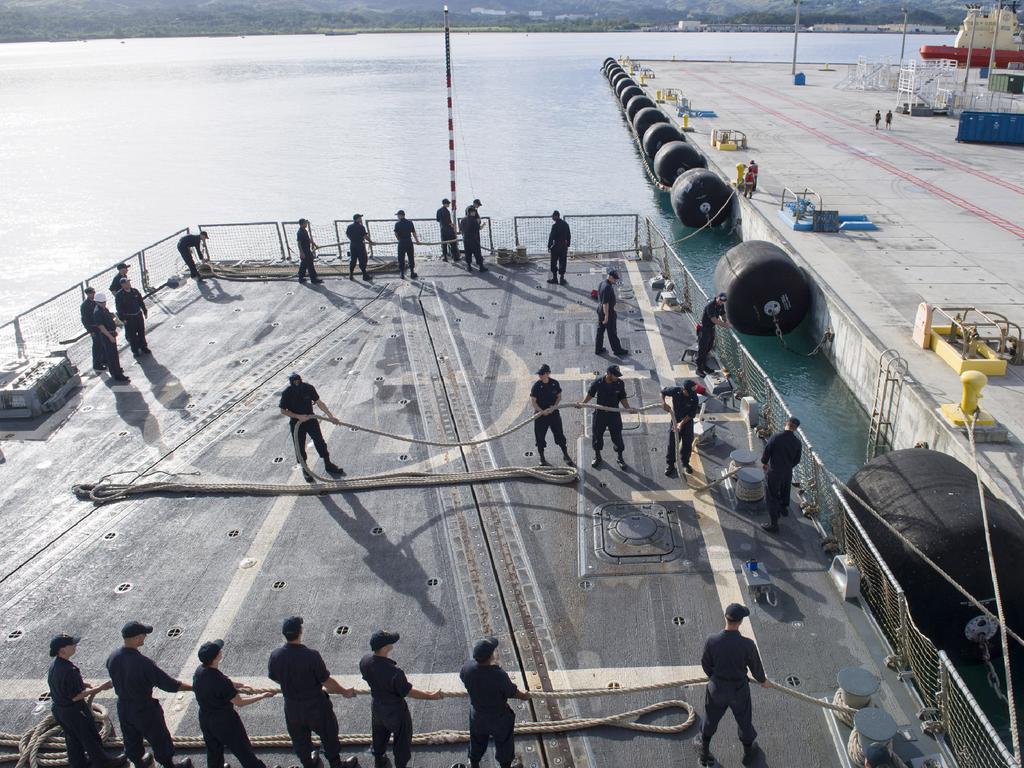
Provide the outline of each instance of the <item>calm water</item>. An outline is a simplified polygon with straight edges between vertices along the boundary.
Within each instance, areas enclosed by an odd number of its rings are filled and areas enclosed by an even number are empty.
[[[219,222],[344,217],[355,211],[385,217],[400,206],[414,216],[431,215],[449,188],[442,37],[436,34],[104,41],[0,45],[0,268],[0,321],[182,226]],[[482,197],[486,214],[570,212],[639,212],[681,233],[659,193],[649,183],[598,67],[606,56],[787,61],[793,38],[781,34],[461,34],[453,36],[461,201]],[[801,413],[827,404],[850,422],[844,439],[828,428],[808,427],[842,472],[859,464],[863,453],[864,418],[845,390],[816,366],[780,350],[774,343],[758,342],[759,355]],[[806,35],[801,37],[801,61],[854,61],[858,55],[899,57],[899,35]],[[731,243],[724,235],[710,234],[687,242],[686,258],[698,275],[709,276],[715,260]],[[941,38],[908,36],[907,51]]]

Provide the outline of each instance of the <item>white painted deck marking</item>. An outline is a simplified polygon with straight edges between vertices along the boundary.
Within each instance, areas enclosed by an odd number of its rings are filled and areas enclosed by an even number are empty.
[[[726,540],[716,505],[704,495],[693,495],[692,500],[712,570],[718,598],[723,611],[728,604],[735,602],[744,603],[744,597]],[[626,267],[638,305],[644,320],[644,327],[655,362],[656,370],[663,387],[677,378],[676,367],[672,365],[657,326],[653,308],[639,268],[634,262],[627,262]],[[695,477],[706,477],[699,454],[695,451],[690,463],[696,471]],[[755,637],[752,624],[744,631],[749,637]],[[640,494],[636,494],[652,501],[655,494]],[[680,365],[688,371],[684,376],[692,375],[691,369]]]

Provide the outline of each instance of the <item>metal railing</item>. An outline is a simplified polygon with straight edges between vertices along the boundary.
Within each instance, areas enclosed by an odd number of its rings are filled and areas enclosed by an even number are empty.
[[[841,519],[833,522],[844,529],[845,551],[861,573],[861,593],[893,651],[894,659],[900,669],[909,670],[914,688],[929,712],[930,719],[938,723],[960,768],[1018,768],[1017,763],[946,654],[938,649],[914,622],[907,599],[900,585],[869,538],[863,526],[837,487],[833,484],[832,491],[839,503]]]

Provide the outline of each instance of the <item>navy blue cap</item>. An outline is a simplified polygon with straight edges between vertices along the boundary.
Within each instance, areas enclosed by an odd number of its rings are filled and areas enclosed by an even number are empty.
[[[547,374],[551,374],[551,369],[549,365],[545,363],[536,371],[537,375]]]
[[[118,269],[126,269],[130,267],[130,265],[126,263],[122,262],[116,265],[117,270]]]
[[[358,213],[357,213],[352,216],[353,221],[359,221],[357,220],[363,217],[363,215]]]
[[[721,292],[717,294],[717,300],[726,301],[727,299],[727,295],[725,292]]]
[[[290,381],[297,380],[295,379],[301,380],[301,375],[297,372],[291,372],[293,373],[289,374],[288,379]]]
[[[401,209],[397,211],[395,215],[400,216],[404,216],[406,215],[404,210]]]
[[[610,277],[614,277],[618,279],[620,276],[618,270],[614,268],[609,268],[607,271],[607,275]]]
[[[202,644],[198,651],[198,657],[200,662],[205,665],[211,664],[220,652],[224,644],[223,639],[216,639],[218,640],[208,641]]]
[[[123,626],[121,633],[123,638],[126,639],[138,636],[144,634],[149,634],[153,632],[153,627],[137,621],[131,621]]]
[[[622,377],[622,372],[618,365],[613,364],[608,366],[606,372],[611,375],[618,377]]]
[[[282,624],[282,633],[285,635],[294,635],[300,633],[303,627],[303,621],[302,617],[297,616],[293,616],[285,619]]]
[[[478,662],[483,662],[488,661],[492,656],[499,643],[496,637],[488,636],[477,641],[474,646],[472,655],[474,660]]]
[[[864,748],[864,755],[868,765],[872,768],[881,768],[884,766],[890,766],[892,762],[889,750],[884,743],[873,742]]]
[[[446,205],[451,203],[451,201],[449,199],[445,198],[442,201],[442,205]]]
[[[748,608],[738,603],[732,603],[726,607],[725,616],[729,621],[737,622],[749,616],[750,612]]]
[[[378,630],[371,635],[370,642],[370,648],[375,652],[388,645],[392,645],[399,641],[400,637],[399,633],[388,631],[390,630]]]
[[[692,379],[686,379],[683,384],[683,389],[688,391],[694,389],[696,386],[696,382]]]
[[[49,653],[50,657],[55,657],[60,649],[68,646],[77,645],[81,638],[64,633],[53,636],[50,642]]]
[[[481,200],[477,198],[473,200],[473,206],[482,206]]]

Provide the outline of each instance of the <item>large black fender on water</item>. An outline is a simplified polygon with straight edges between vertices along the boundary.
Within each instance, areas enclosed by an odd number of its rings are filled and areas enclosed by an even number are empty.
[[[784,334],[798,327],[811,309],[811,293],[807,277],[783,249],[768,241],[748,240],[730,249],[718,262],[715,272],[715,289],[727,294],[726,316],[736,329],[743,333],[762,336],[775,335],[776,323]]]
[[[671,141],[662,145],[655,155],[653,161],[653,170],[659,181],[666,186],[672,186],[679,175],[694,168],[706,168],[707,162],[705,157],[693,146],[683,141]],[[648,135],[657,129],[657,125]]]
[[[614,89],[616,96],[621,98],[621,95],[626,89],[634,87],[639,87],[637,83],[631,78],[627,76],[626,78],[621,79],[614,85]]]
[[[624,108],[635,97],[644,95],[643,91],[639,86],[633,85],[621,90],[618,94],[620,102]]]
[[[673,184],[670,196],[672,207],[678,219],[685,225],[691,227],[703,227],[711,220],[712,226],[716,226],[728,220],[730,213],[728,204],[732,195],[732,189],[714,172],[700,168],[694,168],[683,173],[677,177]]]
[[[606,78],[611,82],[615,75],[620,74],[626,74],[624,70],[618,65],[614,65],[609,67],[605,73]]]
[[[633,80],[624,71],[621,71],[611,74],[609,80],[613,88],[619,84],[622,80]]]
[[[636,114],[642,109],[649,108],[656,108],[655,102],[645,95],[638,95],[630,99],[626,105],[626,115],[631,123]]]
[[[660,123],[668,123],[669,119],[660,109],[653,107],[639,110],[633,118],[632,123],[638,137],[642,141],[647,131],[653,126]]]
[[[606,67],[617,62],[616,61],[613,57],[607,57],[604,61],[602,65]]]
[[[969,593],[996,614],[976,478],[971,469],[945,453],[924,449],[895,450],[865,464],[848,482],[848,486],[908,540],[912,542]],[[906,595],[915,625],[955,661],[977,661],[981,646],[968,640],[964,631],[970,621],[983,615],[949,584],[848,494],[847,500]],[[1012,507],[985,491],[997,575],[1009,629],[1024,634],[1024,571],[1020,566],[1020,555],[1024,548],[1024,523]],[[999,650],[998,634],[989,644],[994,656]]]
[[[681,141],[682,135],[677,128],[669,123],[660,123],[650,127],[644,135],[643,140],[643,148],[648,157],[653,159],[662,146],[668,143]]]

